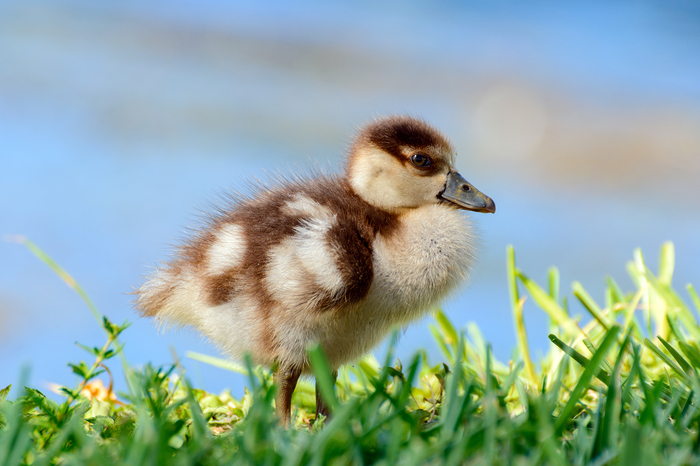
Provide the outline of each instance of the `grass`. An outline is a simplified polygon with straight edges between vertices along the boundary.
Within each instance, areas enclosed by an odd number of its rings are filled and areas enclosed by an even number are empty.
[[[552,267],[543,287],[517,268],[513,248],[507,250],[507,275],[517,343],[513,362],[498,362],[474,325],[463,334],[439,311],[431,328],[445,361],[434,366],[421,351],[404,366],[394,360],[391,347],[381,363],[370,357],[342,370],[334,390],[325,370],[319,369],[321,388],[335,414],[308,427],[314,408],[313,388],[302,382],[293,397],[294,428],[280,429],[272,408],[274,389],[270,373],[247,362],[242,366],[205,355],[189,354],[194,358],[248,374],[249,386],[243,399],[234,399],[229,393],[211,394],[190,386],[180,366],[134,369],[121,355],[120,337],[128,325],[116,325],[101,315],[73,279],[30,241],[22,241],[83,297],[106,333],[104,346],[85,349],[91,360],[68,365],[80,380],[76,387],[62,389],[65,399],[58,404],[31,387],[15,400],[7,400],[10,386],[0,392],[0,465],[29,464],[267,464],[271,465],[342,464],[516,464],[590,465],[695,464],[700,463],[700,414],[698,407],[700,356],[700,299],[690,284],[685,292],[696,313],[672,286],[674,255],[672,243],[663,244],[658,273],[653,274],[638,250],[627,268],[637,289],[625,293],[611,278],[605,283],[605,303],[597,303],[579,283],[572,284],[572,295],[592,318],[588,324],[580,325],[581,317],[572,316],[560,291],[559,271]],[[551,349],[540,362],[531,360],[523,312],[524,300],[530,299],[552,320]],[[96,379],[119,354],[130,392],[116,397]],[[315,368],[325,367],[324,353],[312,347],[310,356]]]

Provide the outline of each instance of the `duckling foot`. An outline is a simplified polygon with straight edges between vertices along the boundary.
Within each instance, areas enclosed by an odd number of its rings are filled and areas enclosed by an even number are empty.
[[[301,374],[301,370],[293,367],[286,367],[278,366],[277,370],[273,374],[273,380],[277,388],[275,400],[276,408],[276,412],[283,426],[287,428],[290,424],[291,416],[291,399],[299,378]]]

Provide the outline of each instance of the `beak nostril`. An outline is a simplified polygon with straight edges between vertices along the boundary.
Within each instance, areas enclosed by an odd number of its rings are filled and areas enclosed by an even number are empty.
[[[467,185],[468,184],[463,184],[461,187],[462,190],[466,192],[469,192],[471,190],[471,186]]]

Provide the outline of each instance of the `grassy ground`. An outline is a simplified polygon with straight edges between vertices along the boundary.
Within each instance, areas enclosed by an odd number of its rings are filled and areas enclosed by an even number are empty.
[[[566,299],[560,296],[558,271],[551,268],[547,285],[542,288],[516,267],[513,249],[507,251],[507,269],[514,323],[518,334],[517,360],[505,364],[495,360],[475,327],[464,336],[439,312],[431,328],[444,354],[444,362],[433,366],[422,352],[402,367],[389,352],[381,363],[370,358],[342,371],[333,391],[322,352],[312,348],[310,356],[334,415],[330,420],[319,420],[309,429],[314,404],[312,386],[302,383],[292,399],[296,425],[287,431],[277,425],[272,406],[274,391],[269,372],[248,365],[240,366],[200,355],[191,356],[249,374],[249,388],[241,401],[225,393],[215,395],[189,386],[179,366],[136,370],[122,357],[119,336],[126,329],[100,316],[82,289],[66,273],[31,242],[24,243],[81,295],[105,329],[107,340],[102,348],[85,348],[90,361],[70,365],[81,381],[75,388],[62,388],[66,399],[60,404],[27,387],[22,397],[8,401],[9,387],[0,392],[0,465],[27,464],[268,464],[272,465],[331,464],[556,464],[661,464],[700,464],[700,418],[696,394],[700,392],[700,326],[696,315],[671,285],[674,265],[673,245],[663,245],[658,274],[648,271],[638,250],[628,268],[637,290],[624,293],[613,280],[607,280],[605,304],[597,304],[578,282],[572,285],[573,295],[594,318],[583,327],[568,312]],[[553,349],[537,364],[530,359],[522,309],[526,295],[551,317]],[[130,390],[119,400],[96,380],[116,357],[121,357]],[[700,298],[689,284],[686,295],[699,312]]]

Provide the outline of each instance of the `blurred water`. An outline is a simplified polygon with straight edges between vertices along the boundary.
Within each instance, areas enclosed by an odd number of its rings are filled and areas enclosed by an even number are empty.
[[[700,112],[699,14],[695,4],[626,3],[573,5],[542,2],[529,5],[448,2],[430,9],[417,3],[358,3],[348,7],[309,1],[300,3],[158,2],[121,2],[99,6],[86,2],[0,2],[0,234],[22,234],[31,238],[76,278],[110,319],[134,322],[125,334],[127,359],[134,364],[171,362],[170,345],[181,355],[188,350],[215,353],[214,349],[188,331],[158,335],[151,323],[132,314],[129,294],[149,267],[165,256],[197,213],[227,187],[242,187],[246,178],[265,176],[265,171],[339,165],[354,127],[376,114],[403,111],[422,116],[442,128],[458,147],[460,172],[498,203],[496,216],[473,215],[483,235],[480,256],[468,287],[444,307],[457,326],[476,321],[500,358],[508,360],[514,341],[504,273],[505,245],[515,244],[519,266],[543,283],[548,265],[560,265],[565,293],[571,280],[580,280],[600,303],[606,273],[628,286],[624,268],[635,247],[642,247],[653,267],[661,242],[673,239],[678,254],[676,284],[699,283]],[[16,243],[0,242],[0,386],[16,381],[22,364],[31,364],[33,387],[49,382],[73,384],[67,364],[87,357],[73,342],[100,346],[104,338],[83,303],[49,269]],[[241,392],[242,378],[187,360],[183,361],[198,385],[217,391],[228,385]],[[397,353],[404,359],[419,347],[427,347],[433,359],[439,358],[424,321],[406,330]],[[547,320],[529,305],[525,313],[534,349],[547,351]],[[123,387],[117,364],[112,364],[118,387]]]

